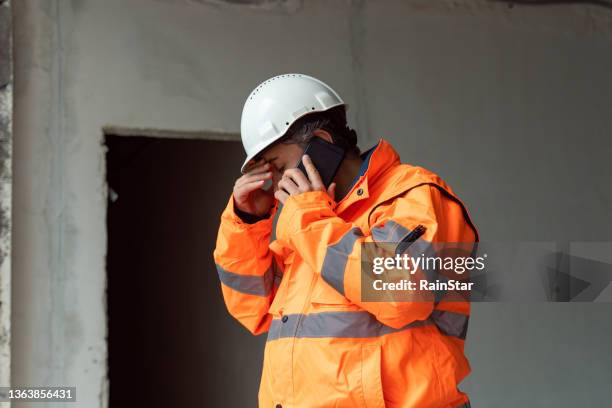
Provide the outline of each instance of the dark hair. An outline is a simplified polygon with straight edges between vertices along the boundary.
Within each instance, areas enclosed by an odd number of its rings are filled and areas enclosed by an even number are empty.
[[[292,144],[297,144],[304,148],[314,136],[313,132],[318,129],[323,129],[330,133],[333,143],[342,147],[346,150],[347,155],[360,155],[360,150],[357,144],[357,133],[347,125],[345,105],[341,105],[329,109],[325,111],[311,113],[304,116],[295,121],[289,128],[285,134],[277,143]]]

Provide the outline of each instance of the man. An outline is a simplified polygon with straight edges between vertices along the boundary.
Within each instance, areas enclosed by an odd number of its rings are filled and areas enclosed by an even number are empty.
[[[469,407],[469,398],[456,387],[471,370],[463,352],[470,303],[440,299],[426,301],[365,301],[361,295],[361,250],[367,243],[388,242],[406,246],[417,238],[419,243],[477,242],[478,236],[463,204],[439,177],[425,169],[400,163],[399,156],[390,144],[382,139],[372,148],[360,155],[355,132],[346,125],[345,104],[335,91],[317,79],[299,73],[273,77],[259,85],[248,97],[242,113],[241,134],[247,157],[222,217],[214,255],[227,308],[232,315],[254,334],[268,332],[259,396],[259,407],[352,407],[449,407]],[[308,156],[302,154],[309,141],[316,136],[341,147],[347,152],[332,183],[327,189]],[[308,174],[295,168],[301,158]],[[275,231],[272,220],[277,216]]]

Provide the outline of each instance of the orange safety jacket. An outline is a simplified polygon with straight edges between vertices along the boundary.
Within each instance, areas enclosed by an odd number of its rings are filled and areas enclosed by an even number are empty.
[[[276,223],[276,239],[271,240],[273,221],[279,203],[273,207],[270,217],[251,224],[245,223],[234,211],[233,196],[222,214],[214,257],[220,279],[223,296],[230,314],[254,334],[268,332],[259,393],[259,406],[269,408],[365,407],[420,408],[469,407],[469,397],[458,389],[458,385],[471,371],[463,352],[470,308],[468,301],[392,302],[365,302],[361,300],[361,242],[400,242],[419,226],[426,227],[421,239],[427,242],[478,242],[478,234],[463,204],[441,178],[424,168],[400,163],[399,154],[382,138],[372,151],[365,173],[358,178],[348,193],[337,203],[323,191],[312,191],[288,197]]]

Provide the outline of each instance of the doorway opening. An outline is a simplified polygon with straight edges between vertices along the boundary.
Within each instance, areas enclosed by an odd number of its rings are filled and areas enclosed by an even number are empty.
[[[225,307],[213,258],[213,253],[221,213],[228,201],[244,155],[240,141],[199,140],[193,139],[106,135],[105,140],[107,148],[107,179],[109,190],[107,217],[108,244],[107,263],[108,363],[110,408],[142,406],[153,407],[186,407],[209,406],[256,407],[263,355],[264,336],[254,337],[229,315]]]

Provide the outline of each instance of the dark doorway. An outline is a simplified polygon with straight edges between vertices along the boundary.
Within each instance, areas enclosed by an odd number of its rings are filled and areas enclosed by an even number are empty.
[[[108,238],[107,272],[109,284],[107,288],[110,407],[256,407],[265,338],[253,336],[229,315],[225,308],[212,255],[215,243],[220,215],[228,200],[244,156],[241,144],[237,142],[115,136],[109,135],[106,139],[107,151],[107,179],[110,189],[107,218]]]

